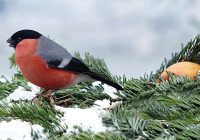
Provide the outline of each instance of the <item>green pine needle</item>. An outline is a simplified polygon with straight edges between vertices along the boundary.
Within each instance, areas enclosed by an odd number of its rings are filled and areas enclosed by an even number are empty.
[[[37,124],[42,126],[47,131],[51,133],[51,134],[56,133],[64,132],[66,129],[66,127],[62,126],[60,123],[60,119],[62,115],[63,114],[59,112],[54,110],[50,105],[43,103],[42,105],[38,105],[33,103],[20,102],[22,103],[15,103],[11,105],[11,106],[5,103],[1,103],[0,106],[0,118],[9,118],[7,117],[14,119],[21,119],[21,120],[29,122],[33,124]]]
[[[82,61],[82,62],[88,66],[90,70],[98,74],[107,79],[118,83],[117,78],[111,74],[111,73],[107,67],[107,66],[104,60],[99,58],[95,58],[94,56],[89,54],[90,53],[85,53],[85,58],[82,58],[78,52],[76,52],[75,55],[75,57]]]
[[[10,63],[10,68],[16,67],[15,56],[14,52],[9,59]]]
[[[126,140],[126,138],[122,136],[121,136],[118,134],[110,132],[100,133],[95,134],[87,132],[83,132],[75,135],[68,136],[62,135],[64,136],[56,136],[51,138],[50,140]]]

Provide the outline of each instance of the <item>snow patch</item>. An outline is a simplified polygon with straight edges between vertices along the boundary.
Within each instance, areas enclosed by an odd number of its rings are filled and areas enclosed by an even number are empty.
[[[102,83],[100,81],[96,81],[92,83],[92,87],[93,85],[94,87],[100,85]]]
[[[36,92],[26,91],[23,87],[19,86],[15,91],[8,96],[5,100],[9,102],[12,101],[27,100],[31,100],[36,96]]]
[[[0,82],[2,83],[6,83],[7,81],[4,77],[0,77]]]
[[[32,92],[39,92],[40,91],[40,87],[37,86],[29,82],[27,84],[31,89]]]
[[[26,100],[32,100],[37,94],[40,90],[39,87],[36,86],[30,83],[28,83],[28,85],[31,89],[31,91],[26,91],[23,87],[19,86],[18,88],[14,90],[14,92],[9,95],[6,99],[3,99],[7,102],[13,101]]]
[[[98,108],[99,107],[103,109],[111,107],[110,106],[110,100],[105,99],[103,100],[97,100],[94,102],[94,106],[95,104]]]
[[[109,110],[117,107],[121,105],[122,103],[122,101],[120,101],[112,102],[111,104],[110,100],[105,99],[103,100],[98,100],[94,102],[94,106],[92,107],[97,107],[101,109],[108,109]]]
[[[30,123],[19,120],[12,120],[9,122],[4,121],[0,122],[0,139],[3,140],[11,139],[16,140],[22,140],[24,139],[29,140],[33,139],[31,135],[32,131],[33,132],[37,133],[38,139],[39,140],[45,140],[49,139],[46,137],[49,135],[45,134],[44,133],[44,128],[39,125],[31,125]]]
[[[118,98],[118,96],[114,94],[118,91],[115,89],[115,88],[106,84],[103,84],[104,91],[103,92],[110,96],[110,97],[114,99]]]
[[[104,91],[102,92],[108,95],[112,98],[114,99],[118,98],[118,96],[114,94],[118,91],[115,89],[115,88],[106,84],[103,84]],[[99,81],[95,81],[97,82],[93,82],[92,85],[93,86],[95,87],[96,86],[100,85],[102,83]]]
[[[77,108],[64,108],[59,106],[55,106],[56,109],[59,110],[64,113],[64,115],[61,119],[61,123],[68,126],[67,132],[65,133],[69,134],[78,132],[78,129],[76,128],[80,128],[84,131],[91,131],[95,133],[100,132],[104,132],[107,130],[109,130],[103,125],[102,121],[102,117],[101,114],[104,114],[102,113],[106,111],[94,107],[90,108],[83,109]]]

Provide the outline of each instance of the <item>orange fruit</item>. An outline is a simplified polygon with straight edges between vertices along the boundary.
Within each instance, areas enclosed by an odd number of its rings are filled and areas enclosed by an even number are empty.
[[[200,69],[200,65],[195,63],[189,62],[181,62],[174,64],[165,69],[161,74],[161,77],[166,80],[170,79],[169,78],[168,74],[166,73],[168,72],[172,73],[178,76],[184,76],[189,78],[193,80],[197,78],[196,77]]]

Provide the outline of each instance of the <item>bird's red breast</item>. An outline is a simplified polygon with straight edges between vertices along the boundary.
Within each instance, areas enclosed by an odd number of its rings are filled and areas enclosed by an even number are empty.
[[[51,68],[43,61],[41,57],[36,55],[37,50],[38,40],[34,39],[25,39],[19,43],[16,48],[15,59],[16,59],[16,63],[19,67],[22,73],[25,77],[27,80],[36,85],[46,89],[58,89],[70,86],[71,85],[72,85],[77,77],[77,74],[67,71],[60,70]]]

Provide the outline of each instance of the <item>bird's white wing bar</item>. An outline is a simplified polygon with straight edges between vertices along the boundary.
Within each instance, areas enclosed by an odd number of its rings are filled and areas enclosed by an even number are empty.
[[[64,58],[60,64],[59,63],[58,68],[63,68],[69,64],[70,60],[65,58]]]

